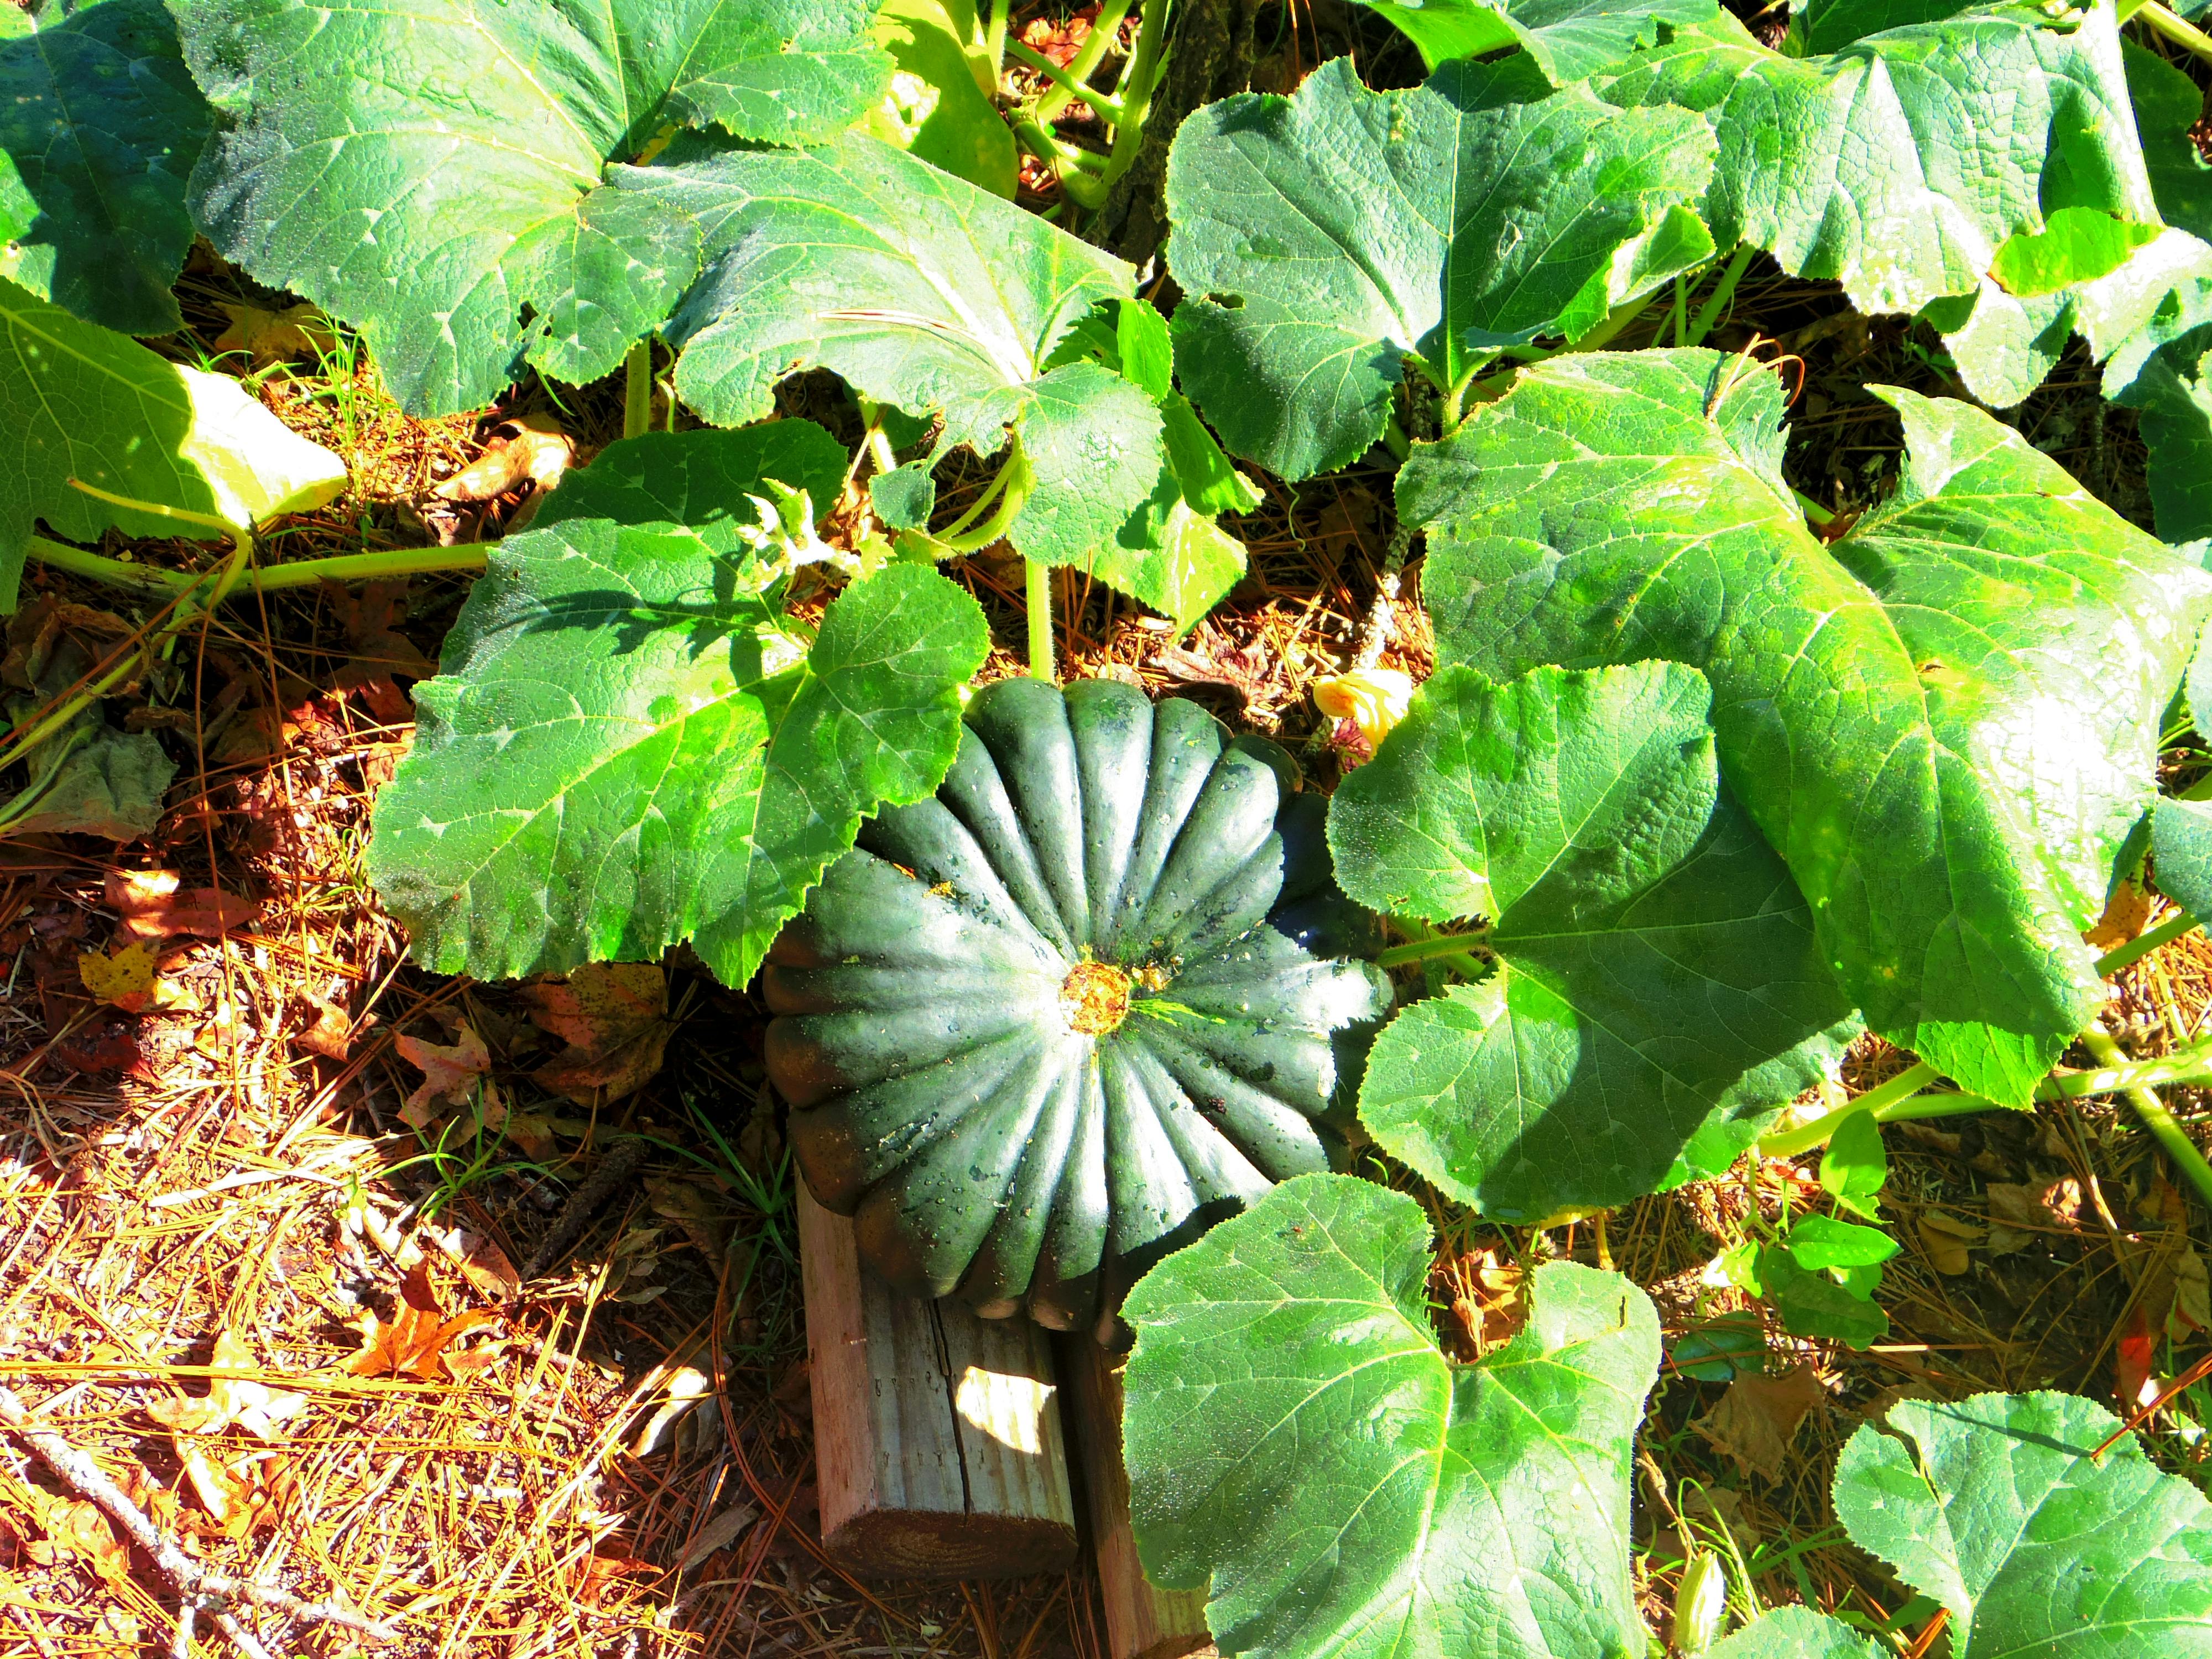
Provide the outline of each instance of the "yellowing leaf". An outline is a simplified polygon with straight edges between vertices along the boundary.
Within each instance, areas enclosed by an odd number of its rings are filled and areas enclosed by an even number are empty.
[[[319,310],[310,303],[296,303],[279,312],[249,303],[223,301],[216,307],[230,320],[214,343],[216,354],[245,351],[253,366],[259,367],[275,362],[317,358],[335,349],[337,339]]]
[[[134,1012],[143,1009],[155,977],[155,953],[154,945],[143,941],[121,947],[112,955],[88,951],[79,956],[79,976],[86,989],[100,1000]]]

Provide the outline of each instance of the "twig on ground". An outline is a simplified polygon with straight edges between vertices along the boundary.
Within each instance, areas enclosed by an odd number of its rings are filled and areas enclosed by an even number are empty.
[[[241,1601],[276,1608],[296,1622],[337,1625],[380,1642],[398,1642],[400,1632],[329,1603],[308,1603],[283,1590],[211,1571],[189,1559],[98,1466],[89,1455],[73,1448],[55,1431],[37,1425],[19,1395],[0,1385],[0,1423],[13,1430],[59,1480],[106,1513],[152,1559],[190,1606],[215,1612],[217,1623],[252,1658],[266,1659],[265,1650],[220,1605]],[[179,1643],[189,1645],[189,1632],[179,1636]]]

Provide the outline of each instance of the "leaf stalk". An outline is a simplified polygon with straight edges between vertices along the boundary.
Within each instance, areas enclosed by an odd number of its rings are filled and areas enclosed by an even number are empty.
[[[2154,32],[2205,61],[2212,62],[2212,37],[2181,18],[2157,0],[2145,0],[2134,13]]]
[[[1024,558],[1029,660],[1032,677],[1050,684],[1055,680],[1049,575],[1049,567],[1036,559]]]
[[[651,396],[653,386],[653,347],[650,337],[633,343],[625,360],[624,408],[623,434],[626,439],[639,436],[650,429]]]
[[[1739,245],[1723,270],[1715,289],[1692,321],[1685,343],[1692,347],[1701,345],[1732,299],[1738,283],[1757,251],[1748,241]]]
[[[416,574],[482,571],[492,544],[477,543],[443,547],[408,549],[327,556],[273,566],[252,565],[233,585],[208,600],[210,605],[240,592],[266,592],[314,585],[326,580],[351,584]],[[206,581],[211,573],[183,573],[119,560],[33,535],[29,540],[29,556],[46,566],[114,586],[171,596],[187,594]]]

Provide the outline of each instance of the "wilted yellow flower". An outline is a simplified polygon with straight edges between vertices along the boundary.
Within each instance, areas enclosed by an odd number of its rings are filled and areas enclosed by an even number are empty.
[[[1351,720],[1369,746],[1376,745],[1407,714],[1415,684],[1403,671],[1372,666],[1315,681],[1311,689],[1315,704],[1322,715],[1332,720]]]

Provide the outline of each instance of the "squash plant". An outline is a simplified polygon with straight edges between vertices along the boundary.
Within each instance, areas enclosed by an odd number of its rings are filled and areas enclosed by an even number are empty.
[[[2212,1171],[2155,1090],[2212,1076],[2212,1051],[2128,1062],[2099,1022],[2106,975],[2212,908],[2212,832],[2203,802],[2159,795],[2160,741],[2212,731],[2212,695],[2185,680],[2211,608],[2212,173],[2192,142],[2212,36],[2161,0],[1805,0],[1771,47],[1712,0],[1376,0],[1427,70],[1418,88],[1371,88],[1350,61],[1199,110],[1162,158],[1154,111],[1182,61],[1170,0],[1109,0],[1064,69],[966,0],[104,0],[0,40],[1,361],[0,598],[23,556],[202,608],[250,585],[483,568],[422,705],[420,741],[376,807],[374,877],[433,966],[498,976],[693,946],[732,984],[776,951],[777,1060],[811,1174],[909,1286],[1087,1323],[1156,1255],[1250,1205],[1137,1285],[1128,1434],[1146,1556],[1167,1583],[1212,1582],[1224,1650],[1619,1655],[1643,1641],[1627,1578],[1626,1457],[1655,1359],[1650,1308],[1616,1279],[1546,1268],[1523,1335],[1461,1368],[1428,1339],[1411,1204],[1321,1167],[1360,1133],[1445,1196],[1498,1221],[1540,1224],[1719,1169],[1746,1149],[1810,1151],[1850,1118],[1776,1123],[1862,1028],[1910,1051],[1911,1068],[1853,1109],[1874,1122],[2119,1091],[2208,1197]],[[1416,536],[1440,668],[1325,812],[1344,890],[1391,921],[1406,994],[1340,1114],[1380,986],[1277,903],[1324,887],[1316,814],[1265,753],[1113,690],[966,691],[988,647],[981,611],[937,566],[1003,542],[1026,562],[1031,669],[1052,678],[1048,569],[1079,568],[1188,627],[1238,579],[1251,464],[1291,481],[1393,459],[1400,556]],[[627,431],[507,544],[254,568],[249,521],[303,498],[215,434],[206,386],[132,340],[176,327],[171,288],[192,235],[357,331],[408,408],[471,409],[520,377],[625,376]],[[1896,489],[1853,518],[1789,487],[1784,381],[1753,351],[1705,349],[1759,257],[1868,313],[1911,317],[1955,397],[1879,388],[1906,439]],[[2148,448],[2152,531],[2118,515],[2002,419],[2081,337]],[[2141,1460],[2080,1463],[2081,1406],[2006,1402],[1905,1423],[1932,1481],[1955,1430],[1972,1472],[2056,1441],[2068,1500]],[[1863,1533],[1992,1653],[2039,1641],[2000,1562],[1926,1559]],[[1115,868],[1180,823],[1218,913],[1116,918]],[[2125,1592],[2196,1641],[2202,1516],[2142,1503],[2174,1524],[2136,1554],[2176,1565]],[[153,574],[76,544],[187,522],[234,542],[206,574]],[[2080,937],[2146,856],[2186,914],[2101,958]],[[837,376],[856,403],[860,453],[774,410],[779,385],[810,370]],[[1154,178],[1173,224],[1161,271],[1085,240]],[[1815,1616],[1784,1615],[1729,1638],[1729,1653],[1851,1650]],[[1209,842],[1199,806],[1153,796],[1202,761],[1249,839]],[[651,382],[667,359],[699,430],[645,432]],[[1058,183],[1044,214],[1009,198],[1007,134]],[[0,750],[85,729],[85,696]],[[1072,100],[1101,118],[1095,146],[1054,129]],[[951,1085],[890,1063],[938,1044]],[[1035,78],[991,130],[1010,61]],[[1146,720],[1155,749],[1098,759]],[[850,545],[818,538],[834,498]]]
[[[1109,1322],[1124,1290],[1153,1262],[1285,1178],[1340,1164],[1364,1042],[1390,1000],[1380,971],[1340,954],[1364,944],[1372,925],[1331,883],[1320,799],[1298,792],[1296,763],[1273,744],[1229,737],[1199,705],[1093,678],[1060,691],[1027,678],[995,683],[969,704],[957,756],[935,799],[880,813],[776,941],[764,977],[769,1073],[792,1107],[789,1137],[811,1191],[830,1208],[854,1214],[861,1255],[893,1285],[920,1296],[959,1294],[989,1316],[1026,1310],[1059,1329]]]

